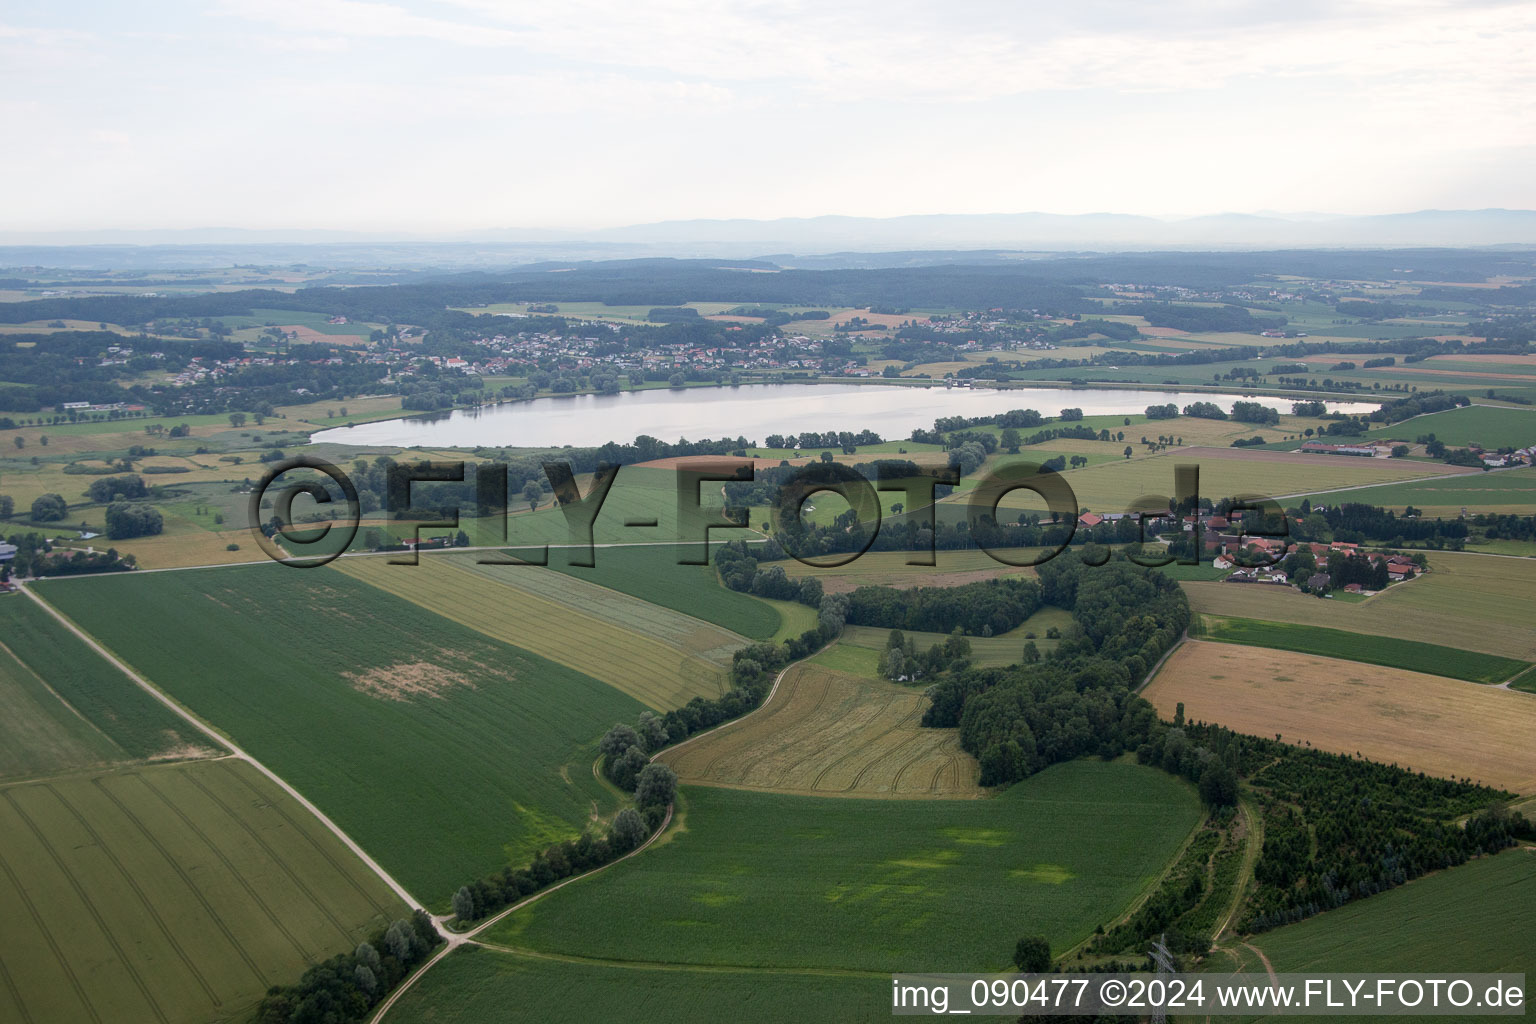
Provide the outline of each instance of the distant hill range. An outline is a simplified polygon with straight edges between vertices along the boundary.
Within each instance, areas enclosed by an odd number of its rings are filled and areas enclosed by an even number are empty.
[[[1277,215],[1226,214],[1177,219],[1111,214],[1062,215],[1039,213],[979,215],[923,215],[883,218],[833,216],[768,220],[704,220],[670,221],[593,232],[583,237],[592,241],[680,246],[724,245],[743,247],[741,251],[814,253],[835,250],[982,248],[1046,251],[1156,249],[1246,249],[1308,247],[1374,247],[1536,245],[1536,211],[1487,209],[1470,211],[1427,211],[1373,216]]]
[[[907,253],[912,263],[956,262],[1040,253],[1373,248],[1536,246],[1536,210],[1485,209],[1418,212],[1367,216],[1308,214],[1222,214],[1183,219],[1114,214],[943,214],[877,218],[834,216],[764,220],[680,220],[585,231],[491,229],[434,236],[318,230],[261,230],[227,229],[36,232],[0,231],[0,267],[206,267],[303,262],[329,267],[493,267],[556,260],[593,260],[649,257],[766,258],[782,265],[809,266],[836,253],[842,266],[862,263],[852,254]],[[876,265],[903,263],[886,258]]]

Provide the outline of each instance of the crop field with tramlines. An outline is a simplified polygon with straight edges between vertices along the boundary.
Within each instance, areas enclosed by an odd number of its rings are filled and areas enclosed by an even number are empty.
[[[644,705],[597,680],[489,637],[338,572],[267,565],[63,580],[37,585],[38,592],[177,701],[221,729],[304,793],[428,905],[442,905],[458,886],[582,829],[595,810],[608,811],[613,793],[591,776],[596,741],[613,721],[633,718]]]
[[[1190,720],[1213,722],[1255,736],[1281,734],[1287,743],[1300,743],[1448,778],[1464,778],[1523,794],[1536,793],[1536,747],[1529,741],[1536,727],[1536,696],[1404,670],[1262,648],[1191,641],[1174,651],[1144,693],[1164,718],[1172,718],[1180,702]]]
[[[0,786],[0,914],[0,1019],[20,1021],[143,1022],[190,1024],[241,1019],[271,985],[288,981],[312,963],[352,946],[406,911],[394,894],[309,813],[246,763],[226,759],[143,766]]]
[[[747,639],[696,618],[559,573],[535,567],[477,564],[475,554],[424,555],[419,566],[390,565],[383,557],[341,559],[331,564],[342,573],[412,602],[495,639],[510,643],[601,680],[662,712],[681,705],[694,696],[716,697],[725,691],[731,656]]]
[[[957,730],[921,728],[918,723],[929,702],[920,690],[872,680],[812,664],[793,666],[785,675],[771,703],[751,716],[662,753],[661,760],[674,768],[683,782],[822,796],[971,797],[981,795],[976,761],[959,747]]]
[[[1046,935],[1055,949],[1067,948],[1110,920],[1154,880],[1200,819],[1199,802],[1190,786],[1154,769],[1124,763],[1085,760],[1054,766],[988,800],[838,800],[710,787],[687,788],[684,825],[668,841],[517,912],[485,933],[488,941],[547,954],[678,964],[867,970],[992,970],[1007,964],[1022,925]]]
[[[1536,662],[1536,630],[1531,630],[1528,610],[1536,597],[1536,564],[1524,559],[1436,551],[1429,555],[1430,572],[1359,603],[1317,599],[1288,588],[1207,582],[1183,583],[1193,609],[1198,612],[1327,627],[1376,636],[1397,637]]]

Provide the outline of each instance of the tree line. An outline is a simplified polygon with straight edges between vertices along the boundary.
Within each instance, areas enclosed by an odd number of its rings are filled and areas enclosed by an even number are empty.
[[[252,1024],[349,1024],[367,1019],[375,1007],[418,965],[426,960],[443,941],[430,917],[420,908],[409,918],[398,919],[357,946],[353,953],[336,955],[307,969],[297,984],[271,987],[256,1009]]]

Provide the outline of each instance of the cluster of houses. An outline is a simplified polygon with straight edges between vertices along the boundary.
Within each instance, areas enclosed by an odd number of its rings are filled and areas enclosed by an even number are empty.
[[[1222,551],[1212,562],[1213,568],[1234,570],[1225,578],[1225,582],[1288,585],[1301,581],[1292,580],[1274,564],[1256,567],[1236,567],[1232,554],[1255,547],[1275,564],[1284,556],[1305,548],[1314,556],[1315,570],[1305,581],[1309,590],[1321,593],[1330,589],[1332,578],[1328,571],[1330,556],[1346,558],[1363,554],[1374,566],[1385,563],[1388,585],[1405,581],[1426,570],[1404,555],[1360,551],[1357,544],[1344,542],[1297,544],[1263,538],[1237,537],[1222,535],[1214,539]],[[1370,593],[1358,583],[1349,583],[1343,589],[1346,593],[1357,594]]]
[[[1230,515],[1181,516],[1179,522],[1182,532],[1191,532],[1199,525],[1203,525],[1202,540],[1204,554],[1212,559],[1211,565],[1218,570],[1231,570],[1224,581],[1289,586],[1301,581],[1292,579],[1278,566],[1283,558],[1300,550],[1307,550],[1313,557],[1316,568],[1306,581],[1309,589],[1320,593],[1329,589],[1332,580],[1328,572],[1330,559],[1364,555],[1373,565],[1384,564],[1389,585],[1404,581],[1426,571],[1406,555],[1364,551],[1356,543],[1336,541],[1330,543],[1296,542],[1282,537],[1272,538],[1241,533],[1242,511]],[[1077,521],[1080,527],[1089,529],[1128,518],[1128,513],[1097,513],[1089,511],[1080,514]],[[1147,517],[1145,521],[1148,533],[1166,532],[1171,516]],[[1247,554],[1251,560],[1268,563],[1260,566],[1239,566],[1238,554]],[[1350,583],[1343,588],[1346,593],[1368,593],[1360,584]]]
[[[1475,444],[1468,444],[1469,449],[1479,455],[1484,465],[1490,468],[1501,468],[1513,466],[1536,464],[1536,445],[1520,448],[1508,453],[1487,452],[1482,446]]]
[[[562,372],[588,373],[605,370],[616,373],[665,371],[672,372],[728,370],[732,369],[801,370],[871,376],[871,371],[838,355],[823,354],[822,341],[801,335],[775,337],[751,335],[737,327],[726,327],[726,333],[741,332],[739,344],[697,345],[684,342],[646,345],[629,344],[616,351],[614,335],[622,330],[621,325],[606,322],[584,321],[575,325],[582,333],[519,332],[482,337],[473,343],[487,351],[483,358],[432,361],[471,373],[521,375],[527,368],[554,365]],[[390,355],[410,359],[410,353],[391,348]]]

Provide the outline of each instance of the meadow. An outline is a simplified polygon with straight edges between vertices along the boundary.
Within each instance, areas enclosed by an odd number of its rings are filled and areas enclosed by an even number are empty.
[[[1362,635],[1325,627],[1201,615],[1190,634],[1206,640],[1271,648],[1403,669],[1478,683],[1500,683],[1532,667],[1528,662],[1393,637]]]
[[[616,720],[632,721],[644,705],[592,678],[493,639],[338,572],[302,571],[271,565],[61,580],[36,585],[39,593],[177,701],[231,736],[312,800],[429,906],[442,906],[458,886],[584,828],[592,812],[609,807],[613,796],[590,773],[597,738]]]
[[[729,590],[720,583],[713,566],[679,565],[673,546],[632,546],[603,548],[594,552],[593,567],[571,566],[565,552],[551,551],[548,568],[711,623],[753,640],[769,640],[780,628],[780,616],[773,606],[754,596]]]
[[[1023,634],[1010,632],[1007,636],[981,637],[966,637],[971,646],[971,662],[978,667],[1004,667],[1022,662],[1025,641]],[[861,626],[848,626],[840,638],[841,643],[877,651],[883,650],[887,647],[891,629]],[[935,643],[944,644],[947,634],[913,631],[904,631],[903,635],[915,643],[919,651],[925,651]],[[1041,638],[1035,641],[1042,653],[1054,647],[1057,641],[1043,639],[1044,627],[1039,630]]]
[[[813,971],[694,969],[667,964],[601,963],[517,954],[501,950],[467,946],[457,950],[405,994],[386,1017],[387,1024],[485,1024],[490,1021],[622,1020],[676,1024],[710,1024],[730,1020],[769,1024],[803,1024],[807,1021],[830,1020],[876,1024],[890,1020],[889,978]]]
[[[487,933],[489,941],[550,954],[702,965],[870,970],[989,970],[1006,965],[1020,933],[1044,933],[1055,949],[1065,949],[1113,918],[1155,879],[1200,819],[1200,805],[1190,786],[1156,770],[1127,763],[1084,760],[1054,766],[989,800],[834,800],[710,787],[686,787],[686,817],[669,840],[589,881],[578,882],[510,916]]]
[[[1529,940],[1528,925],[1536,911],[1536,856],[1527,848],[1505,852],[1420,878],[1396,889],[1254,937],[1250,942],[1264,952],[1277,972],[1324,972],[1345,969],[1356,972],[1506,972],[1536,975],[1536,949]],[[1263,966],[1250,950],[1237,946],[1208,960],[1206,970],[1213,973],[1232,971],[1263,972]],[[1440,1016],[1382,1017],[1378,1020],[1449,1021],[1457,1018]]]
[[[1521,793],[1536,793],[1536,749],[1529,741],[1536,724],[1536,701],[1526,694],[1420,673],[1283,651],[1189,640],[1174,651],[1143,694],[1169,720],[1181,702],[1189,720],[1213,722],[1244,733],[1265,736],[1279,734],[1284,740],[1449,778],[1464,778]]]
[[[1317,599],[1288,588],[1207,582],[1182,583],[1195,612],[1328,627],[1371,636],[1397,637],[1410,636],[1418,641],[1536,662],[1536,632],[1530,629],[1529,607],[1536,598],[1536,575],[1529,560],[1462,553],[1434,552],[1428,557],[1431,571],[1359,603]]]
[[[387,557],[344,558],[330,564],[339,572],[402,598],[502,642],[512,644],[600,680],[660,711],[671,710],[695,696],[716,697],[728,689],[727,673],[732,653],[746,643],[745,639],[704,622],[564,574],[533,567],[477,564],[484,554],[422,555],[419,565],[391,565]]]
[[[0,725],[12,733],[17,745],[6,744],[0,755],[0,776],[49,774],[56,769],[141,760],[209,753],[206,739],[98,655],[43,608],[21,593],[0,597],[0,664],[8,710],[17,716]],[[43,750],[42,730],[55,739],[51,754]]]
[[[659,755],[661,760],[674,768],[681,782],[820,796],[894,797],[971,797],[981,795],[977,761],[960,748],[957,729],[923,729],[918,723],[929,702],[921,690],[863,678],[818,664],[799,664],[787,671],[771,703],[752,715]]]
[[[156,1021],[162,1024],[212,1023],[242,1018],[271,985],[291,980],[312,963],[354,945],[407,910],[399,900],[316,820],[250,765],[231,759],[147,766],[0,787],[0,918],[0,1018],[24,1021]]]

